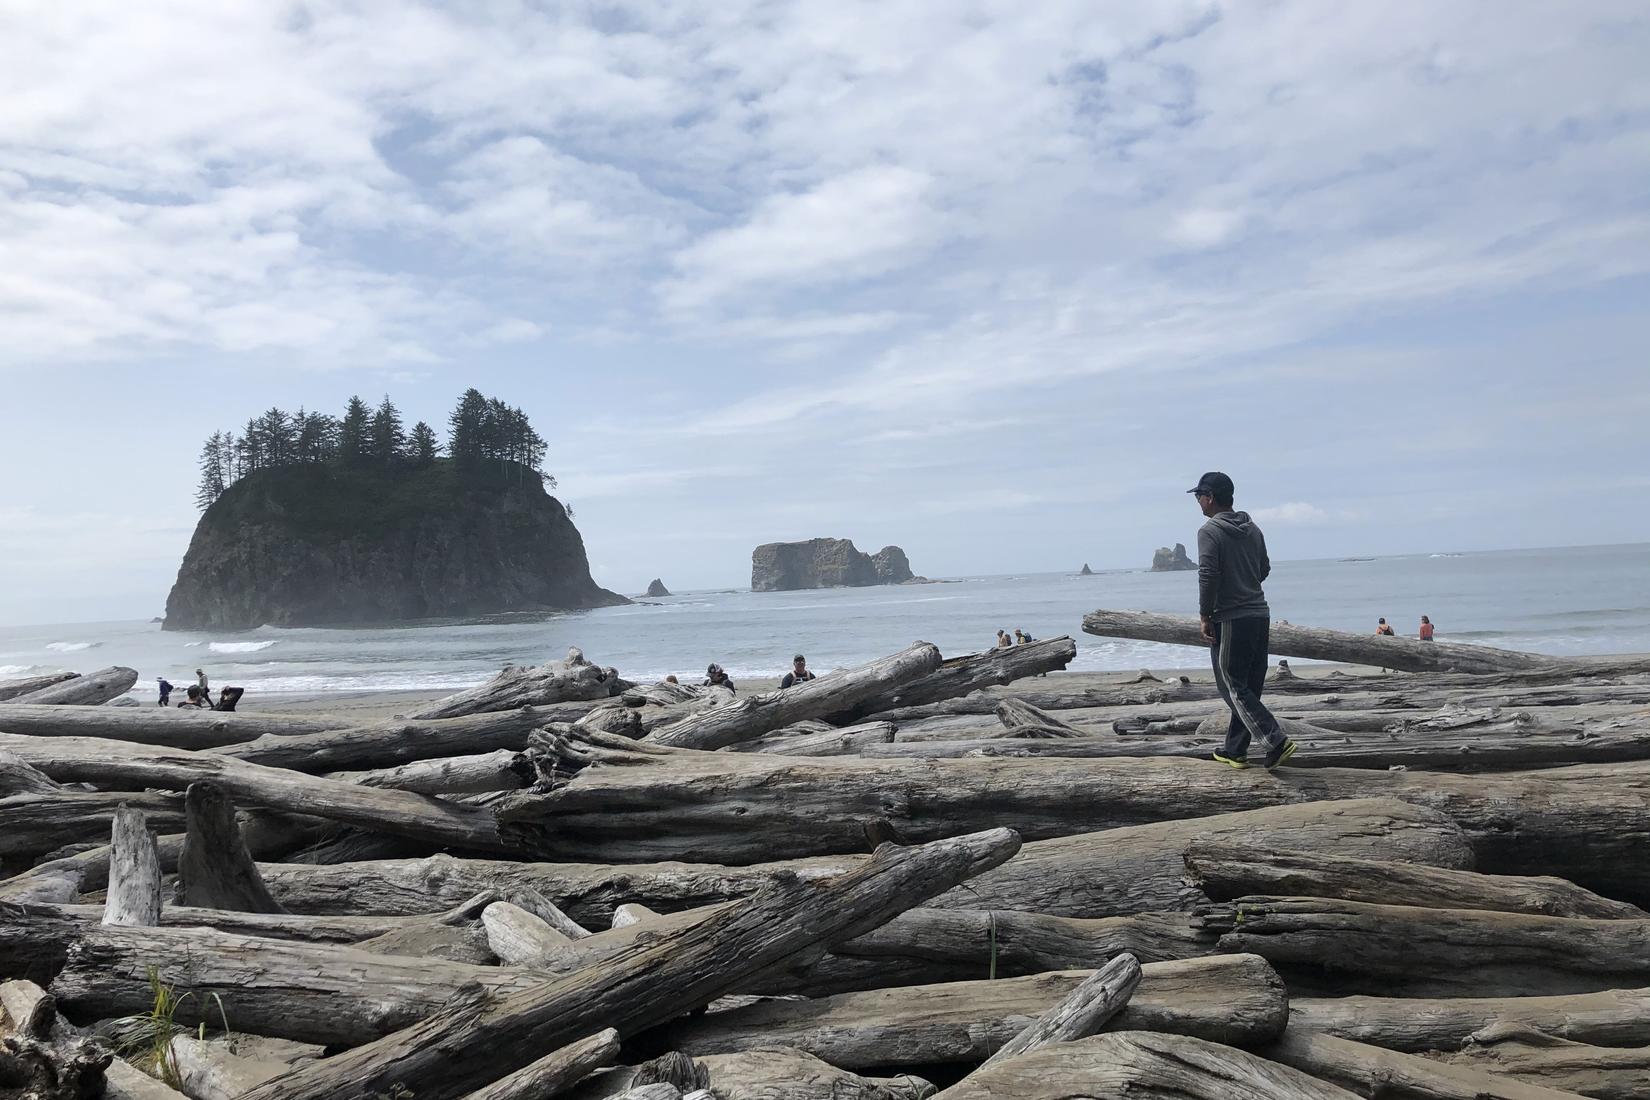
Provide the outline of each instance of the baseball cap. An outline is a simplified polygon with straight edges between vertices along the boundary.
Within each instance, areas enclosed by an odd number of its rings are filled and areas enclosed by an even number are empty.
[[[1234,494],[1234,486],[1231,478],[1222,472],[1212,471],[1203,474],[1194,488],[1187,490],[1188,493],[1197,495],[1208,494],[1219,500],[1231,499]]]
[[[799,653],[793,656],[793,662],[800,662],[805,661],[805,656]]]

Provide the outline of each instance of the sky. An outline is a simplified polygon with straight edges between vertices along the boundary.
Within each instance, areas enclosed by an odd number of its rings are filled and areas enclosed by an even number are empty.
[[[1147,565],[1156,546],[1192,541],[1200,518],[1185,491],[1205,469],[1226,470],[1279,558],[1650,541],[1650,65],[1650,15],[1642,3],[992,2],[953,0],[518,3],[0,0],[0,623],[57,622],[158,615],[194,526],[196,459],[202,439],[275,405],[339,411],[352,393],[439,425],[469,385],[529,411],[602,585],[634,594],[656,575],[673,589],[748,585],[751,549],[764,541],[830,536],[905,547],[915,570],[933,577]]]

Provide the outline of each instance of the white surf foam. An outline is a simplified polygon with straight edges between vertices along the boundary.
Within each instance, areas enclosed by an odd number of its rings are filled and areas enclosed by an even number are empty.
[[[44,648],[56,652],[77,652],[102,646],[102,641],[86,641],[70,642],[60,641],[50,643]]]
[[[266,640],[253,642],[212,642],[207,646],[211,652],[229,654],[259,652],[267,649],[277,644],[278,640]]]

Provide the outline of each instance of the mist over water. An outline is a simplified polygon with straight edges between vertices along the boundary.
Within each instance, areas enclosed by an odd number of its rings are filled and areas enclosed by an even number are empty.
[[[670,673],[695,683],[711,660],[722,664],[734,679],[779,676],[799,650],[817,671],[858,664],[920,640],[935,642],[947,656],[989,648],[998,629],[1022,629],[1041,639],[1070,633],[1079,643],[1074,671],[1200,666],[1207,656],[1197,649],[1087,636],[1080,631],[1082,614],[1101,607],[1191,614],[1196,612],[1196,574],[1136,571],[972,577],[928,585],[774,593],[725,590],[691,593],[587,612],[361,629],[282,629],[267,627],[248,632],[163,633],[157,623],[125,622],[0,628],[0,678],[62,668],[83,672],[117,663],[139,669],[138,697],[153,699],[157,675],[183,686],[203,666],[215,685],[236,684],[256,693],[381,690],[455,690],[481,682],[507,663],[540,663],[578,645],[592,661],[617,667],[626,678],[649,682]],[[1432,616],[1439,638],[1560,655],[1650,652],[1650,544],[1276,563],[1266,589],[1275,620],[1370,633],[1382,615],[1402,634],[1413,636],[1421,614]]]

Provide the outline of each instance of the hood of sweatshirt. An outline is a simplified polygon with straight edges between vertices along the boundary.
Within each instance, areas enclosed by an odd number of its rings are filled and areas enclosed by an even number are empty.
[[[1208,520],[1225,534],[1231,537],[1242,538],[1247,537],[1254,528],[1249,513],[1242,511],[1220,512]]]

